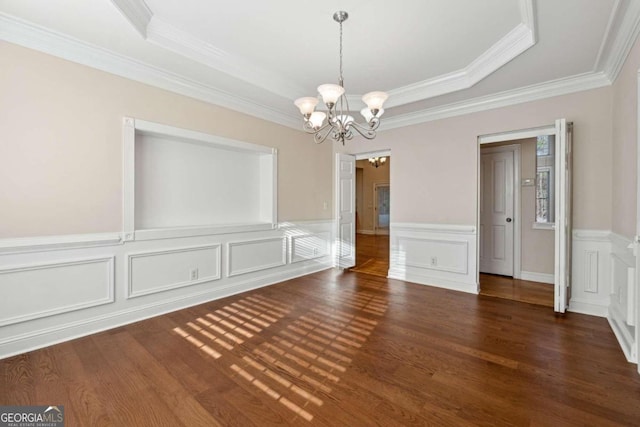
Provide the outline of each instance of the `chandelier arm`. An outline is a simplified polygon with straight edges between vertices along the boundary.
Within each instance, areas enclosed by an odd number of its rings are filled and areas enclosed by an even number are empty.
[[[327,124],[316,131],[314,135],[314,141],[316,144],[320,144],[326,140],[328,136],[332,133],[334,126],[330,126],[328,122]],[[326,132],[323,133],[324,129]]]
[[[380,119],[376,117],[374,117],[368,122],[370,130],[377,130],[380,124]]]
[[[350,129],[355,129],[359,134],[365,138],[370,140],[375,138],[376,134],[375,129],[373,129],[369,127],[365,127],[360,124],[353,122],[350,125]]]

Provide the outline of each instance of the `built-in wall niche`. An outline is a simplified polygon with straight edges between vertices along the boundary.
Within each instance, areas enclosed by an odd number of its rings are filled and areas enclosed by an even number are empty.
[[[276,226],[277,150],[273,148],[131,118],[124,118],[124,240],[141,240],[272,229]]]

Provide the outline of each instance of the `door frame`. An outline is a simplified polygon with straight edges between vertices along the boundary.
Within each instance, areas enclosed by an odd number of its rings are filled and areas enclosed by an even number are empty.
[[[481,195],[480,186],[481,160],[481,154],[486,153],[512,152],[514,157],[513,162],[514,167],[513,176],[513,184],[514,188],[513,195],[513,210],[514,222],[513,237],[513,275],[514,279],[521,279],[521,234],[522,228],[520,224],[521,216],[521,184],[520,180],[521,160],[521,148],[519,144],[513,144],[502,146],[485,148],[481,150],[482,145],[490,144],[490,142],[480,142],[478,160],[479,158],[478,173],[478,212],[477,216],[478,244],[478,258],[477,262],[478,270],[478,276],[480,267],[479,262],[480,236],[479,232]]]
[[[477,204],[476,221],[476,230],[479,230],[480,218],[480,184],[481,146],[485,144],[510,141],[531,138],[546,135],[554,135],[558,138],[556,125],[555,122],[550,125],[532,128],[481,135],[477,137],[477,177],[476,200]],[[480,290],[479,269],[479,261],[480,239],[478,233],[476,241],[476,279],[478,290]],[[555,193],[556,205],[564,201],[557,200],[561,194]],[[556,304],[558,296],[554,291],[554,307]],[[518,190],[515,192],[520,193],[521,188],[518,176]],[[519,252],[517,257],[520,265],[521,252]],[[519,211],[516,221],[521,221],[520,213]],[[514,278],[521,278],[515,276],[515,261],[514,264]],[[556,227],[554,233],[560,232]],[[515,251],[515,241],[514,243],[514,253]],[[556,265],[553,270],[557,269]]]
[[[334,184],[335,192],[334,196],[335,210],[334,227],[336,239],[336,243],[334,246],[334,267],[339,267],[338,257],[339,259],[339,245],[338,241],[340,234],[340,229],[339,206],[341,195],[339,182],[340,178],[339,162],[340,154],[346,154],[354,156],[356,161],[366,159],[370,157],[391,156],[391,149],[384,149],[380,150],[352,154],[350,153],[335,153],[334,170]],[[354,190],[352,203],[355,207],[355,192]],[[391,170],[389,170],[390,174],[389,181],[389,185],[391,189]],[[390,231],[391,229],[391,220],[392,216],[390,211]],[[355,166],[354,168],[354,186],[355,184]],[[354,238],[354,251],[355,249],[356,241]],[[392,167],[389,163],[386,167]],[[391,238],[389,243],[391,246]]]
[[[366,160],[372,157],[391,157],[391,149],[385,149],[383,150],[371,151],[360,153],[354,154],[356,161],[361,160]],[[391,161],[383,166],[389,168],[389,182],[385,183],[387,184],[391,191]],[[374,216],[373,231],[377,236],[377,227],[376,229],[377,219],[375,213]],[[390,212],[390,217],[389,224],[390,222],[389,231],[389,236],[391,233],[391,210]],[[374,201],[375,199],[375,184],[373,189],[374,195]],[[363,188],[363,191],[370,191],[369,189]]]
[[[637,290],[640,285],[640,70],[637,71],[637,95],[636,104],[638,108],[636,113],[637,133],[637,152],[636,175],[637,184],[636,207],[636,235],[633,240],[634,254],[636,263],[635,268],[635,286]],[[640,355],[640,291],[637,291],[635,297],[635,311],[636,315],[635,324],[635,351],[637,356]],[[640,363],[639,362],[636,369],[640,375]]]

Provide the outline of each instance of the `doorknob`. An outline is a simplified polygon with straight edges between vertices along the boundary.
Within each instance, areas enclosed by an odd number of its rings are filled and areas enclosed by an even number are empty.
[[[506,218],[506,222],[510,223],[511,221],[512,223],[512,218]]]

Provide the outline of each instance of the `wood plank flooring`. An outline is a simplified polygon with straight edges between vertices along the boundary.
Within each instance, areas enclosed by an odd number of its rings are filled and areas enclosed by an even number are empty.
[[[356,265],[350,270],[358,272],[370,274],[383,277],[387,277],[389,268],[389,254],[390,250],[389,243],[389,235],[374,235],[356,234]]]
[[[0,361],[0,405],[64,404],[68,426],[369,426],[422,425],[463,426],[467,425],[604,426],[640,424],[640,378],[634,365],[627,363],[606,320],[573,313],[558,318],[546,307],[434,288],[359,273],[330,270],[176,312]]]
[[[536,282],[516,279],[510,277],[480,273],[480,294],[483,295],[502,298],[550,307],[554,307],[554,286],[550,284]]]

